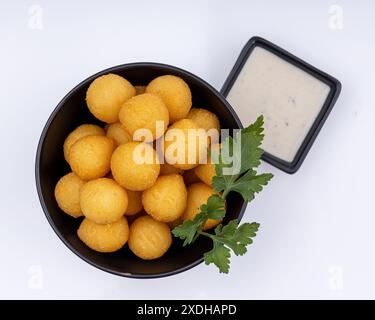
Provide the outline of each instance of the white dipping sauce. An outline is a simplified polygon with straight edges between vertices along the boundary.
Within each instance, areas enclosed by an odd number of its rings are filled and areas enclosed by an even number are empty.
[[[330,87],[318,79],[267,50],[260,47],[255,47],[248,58],[228,94],[227,99],[234,108],[245,126],[255,121],[258,116],[263,114],[265,123],[265,136],[262,148],[271,155],[291,163],[323,105],[330,91]]]

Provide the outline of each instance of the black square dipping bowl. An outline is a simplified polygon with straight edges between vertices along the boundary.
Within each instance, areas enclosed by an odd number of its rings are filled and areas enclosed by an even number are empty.
[[[318,69],[276,45],[260,37],[252,37],[243,48],[235,64],[225,82],[221,90],[222,94],[227,97],[235,83],[243,68],[255,48],[259,47],[273,54],[282,60],[303,71],[314,78],[325,84],[329,87],[329,92],[319,112],[307,133],[303,138],[303,140],[295,155],[293,160],[289,162],[275,156],[266,150],[261,158],[274,166],[288,173],[294,173],[299,169],[318,134],[339,96],[341,89],[341,84],[337,79],[326,73]]]
[[[100,269],[117,275],[134,278],[154,278],[172,275],[190,269],[203,261],[203,254],[211,249],[212,242],[204,237],[200,237],[195,243],[184,248],[180,240],[174,239],[171,247],[163,257],[150,261],[142,260],[131,253],[127,245],[115,253],[100,253],[92,250],[79,240],[76,233],[82,218],[75,219],[62,212],[57,205],[54,195],[54,189],[57,182],[61,177],[71,171],[63,156],[63,143],[69,133],[81,124],[87,123],[104,124],[94,118],[88,110],[85,100],[86,92],[90,84],[95,78],[108,73],[113,73],[123,76],[135,85],[146,85],[153,79],[161,75],[170,74],[178,76],[185,80],[191,89],[193,98],[193,106],[206,108],[217,115],[223,128],[233,129],[242,127],[240,120],[223,96],[207,83],[198,77],[184,70],[168,65],[153,63],[132,63],[118,66],[104,70],[84,80],[65,96],[55,109],[48,120],[42,133],[38,147],[36,159],[36,181],[38,193],[42,207],[47,218],[54,231],[71,251],[90,264]],[[246,207],[243,199],[235,194],[227,197],[227,212],[225,220],[230,220],[236,218],[241,219]]]

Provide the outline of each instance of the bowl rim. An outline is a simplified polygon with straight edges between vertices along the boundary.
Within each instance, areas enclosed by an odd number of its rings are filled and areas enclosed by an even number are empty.
[[[44,146],[44,141],[51,124],[54,119],[69,97],[77,92],[83,86],[92,81],[99,76],[109,73],[115,73],[125,68],[140,67],[146,68],[151,67],[165,68],[166,70],[170,70],[189,77],[200,83],[209,90],[219,99],[232,115],[238,125],[239,128],[244,128],[238,116],[232,107],[222,94],[203,79],[188,71],[171,65],[153,62],[136,62],[123,64],[107,68],[92,75],[83,80],[67,93],[57,105],[49,117],[43,129],[38,142],[35,164],[35,177],[38,196],[42,209],[50,225],[55,233],[65,245],[68,248],[77,256],[90,265],[108,273],[119,276],[136,279],[153,279],[171,276],[188,270],[202,263],[204,259],[203,256],[189,264],[171,271],[151,274],[136,274],[118,271],[101,266],[83,255],[70,244],[60,232],[51,217],[43,197],[40,178],[40,159],[42,150]],[[245,200],[237,217],[239,222],[244,214],[247,204]]]

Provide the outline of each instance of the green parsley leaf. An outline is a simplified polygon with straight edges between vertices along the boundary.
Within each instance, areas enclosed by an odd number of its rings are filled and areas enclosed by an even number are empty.
[[[253,242],[252,238],[255,237],[260,225],[257,223],[245,223],[239,226],[237,220],[233,220],[224,226],[220,235],[227,246],[230,247],[237,256],[245,254],[247,251],[246,246]]]
[[[230,164],[221,156],[218,157],[219,162],[216,166],[216,175],[212,181],[214,190],[218,192],[224,191],[225,195],[232,190],[232,184],[236,181],[239,176],[260,165],[260,159],[264,151],[260,147],[264,137],[263,130],[263,116],[260,116],[252,125],[238,132],[233,140],[227,139],[229,141],[223,144],[222,153],[227,154],[229,152],[227,148],[232,148],[233,153],[232,155],[233,159]],[[223,169],[230,166],[237,167],[236,175],[225,175]]]
[[[232,165],[232,161],[231,157],[232,155],[234,142],[232,137],[228,136],[222,144],[220,149],[223,151],[218,153],[219,152],[213,151],[211,153],[211,157],[213,161],[214,164],[215,162],[215,171],[217,176],[223,176],[223,169],[227,167],[231,167]]]
[[[251,124],[247,127],[242,130],[244,132],[253,132],[258,135],[264,137],[264,127],[263,129],[264,122],[264,118],[262,114],[261,116],[259,116],[255,122]]]
[[[204,213],[200,212],[191,220],[187,220],[173,229],[172,233],[174,236],[184,240],[183,245],[184,246],[185,246],[192,243],[196,238],[198,234],[198,230],[200,230],[204,223],[207,219],[206,218],[207,213]]]
[[[219,269],[220,273],[226,273],[226,275],[229,271],[230,261],[230,250],[221,243],[216,241],[214,241],[213,248],[211,251],[205,253],[204,256],[205,264],[210,265],[208,264],[214,263]]]
[[[183,247],[193,242],[197,237],[199,232],[203,227],[205,223],[208,219],[221,220],[225,215],[225,200],[216,194],[209,197],[206,204],[202,205],[200,209],[200,213],[195,216],[193,220],[187,220],[182,224],[176,227],[172,231],[173,235],[184,240]]]
[[[260,159],[263,153],[263,151],[260,147],[263,140],[263,135],[258,133],[257,131],[241,131],[237,136],[236,143],[241,144],[241,149],[240,170],[239,174],[241,174],[252,168],[260,166]],[[239,137],[241,137],[238,143]]]
[[[215,195],[210,196],[208,199],[207,204],[202,205],[200,209],[201,213],[205,214],[207,219],[210,219],[219,220],[225,217],[225,200],[221,197],[220,196],[215,194]]]
[[[252,243],[255,236],[259,228],[259,223],[245,223],[239,226],[238,227],[238,222],[236,219],[230,221],[226,226],[219,225],[215,230],[215,235],[201,233],[208,236],[213,240],[213,249],[210,251],[204,254],[204,258],[207,265],[213,263],[218,267],[221,273],[229,273],[230,257],[230,248],[234,253],[236,255],[244,255],[247,251],[246,246]]]
[[[262,191],[264,186],[266,186],[271,179],[272,179],[273,175],[269,173],[257,175],[255,170],[250,170],[239,178],[228,187],[230,191],[234,191],[240,193],[245,201],[249,202],[253,200],[255,196],[255,193],[258,193]]]

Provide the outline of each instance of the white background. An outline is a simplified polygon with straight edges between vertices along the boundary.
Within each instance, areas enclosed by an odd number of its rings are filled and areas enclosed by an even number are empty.
[[[8,1],[0,1],[0,100],[1,141],[0,226],[0,298],[23,298],[168,299],[214,299],[317,298],[330,299],[353,298],[375,298],[375,230],[374,189],[375,49],[375,2],[371,1],[183,1]],[[341,80],[343,84],[342,94],[298,174],[288,175],[264,163],[262,170],[275,173],[273,181],[247,209],[244,220],[261,222],[261,230],[246,256],[232,259],[231,274],[219,275],[215,268],[202,265],[176,276],[153,280],[133,280],[110,275],[94,268],[82,261],[67,249],[48,225],[38,200],[34,180],[34,161],[38,139],[48,116],[66,93],[83,79],[105,68],[124,63],[140,61],[164,62],[189,70],[220,89],[244,44],[253,35],[262,36],[276,43]],[[333,14],[342,8],[343,20],[338,22]],[[35,21],[35,15],[42,9],[42,25]]]

